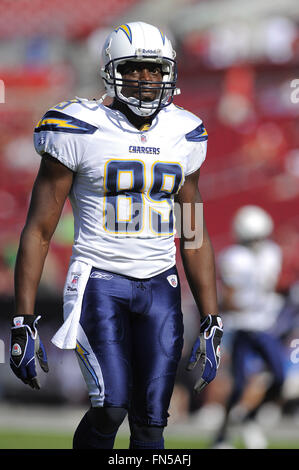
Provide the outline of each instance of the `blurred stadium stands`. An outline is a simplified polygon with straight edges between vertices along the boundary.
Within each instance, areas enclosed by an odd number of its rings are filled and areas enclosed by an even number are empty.
[[[99,63],[101,46],[107,31],[125,21],[140,19],[157,24],[172,37],[177,51],[181,94],[176,100],[177,104],[200,116],[204,122],[209,134],[208,157],[202,169],[200,188],[204,201],[205,216],[216,253],[232,241],[231,224],[233,214],[242,204],[256,204],[265,208],[275,220],[275,240],[283,247],[284,263],[279,289],[287,298],[291,289],[294,294],[299,275],[299,106],[292,98],[291,81],[298,79],[299,45],[299,0],[240,2],[236,0],[206,1],[187,1],[89,0],[78,2],[71,0],[45,2],[41,0],[2,0],[0,6],[0,78],[5,86],[5,102],[0,104],[0,300],[4,312],[2,322],[9,316],[12,307],[13,269],[20,233],[24,224],[32,185],[40,162],[32,144],[32,129],[46,110],[57,103],[78,96],[99,98],[103,89],[99,76]],[[48,332],[49,339],[61,320],[61,292],[69,260],[72,235],[71,207],[67,204],[52,243],[39,292],[40,312],[49,311]],[[194,307],[185,281],[183,305],[187,312],[186,329],[187,344],[191,341],[195,322]],[[2,383],[1,393],[3,398],[12,399],[20,395],[21,385],[5,377]],[[52,386],[42,397],[57,400],[57,384],[52,375]],[[223,396],[215,387],[209,392],[208,401],[223,401]],[[67,399],[71,382],[68,389],[60,395],[62,401]],[[55,364],[57,355],[50,345],[50,353]],[[22,389],[22,396],[32,397],[32,392]],[[5,363],[0,378],[9,373]],[[7,341],[7,326],[3,326],[3,338]],[[63,385],[63,373],[56,372],[57,377]],[[289,362],[286,348],[286,367],[294,367]],[[194,410],[202,405],[199,401],[192,405]],[[80,392],[73,400],[82,400]],[[294,327],[291,337],[299,333]],[[68,364],[62,370],[70,371]]]

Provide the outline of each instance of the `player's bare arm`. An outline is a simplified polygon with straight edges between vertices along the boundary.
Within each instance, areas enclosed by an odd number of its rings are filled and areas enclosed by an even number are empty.
[[[42,160],[40,167],[33,189],[30,206],[25,225],[21,235],[15,270],[15,311],[12,319],[11,350],[10,364],[13,371],[24,383],[35,389],[40,389],[40,384],[37,376],[36,357],[43,371],[48,372],[48,364],[46,352],[42,342],[38,334],[37,325],[40,316],[35,314],[35,299],[50,241],[58,222],[64,203],[72,185],[73,173],[50,156],[45,156]]]
[[[183,223],[184,204],[191,204],[191,219],[190,223],[192,231],[203,230],[203,240],[201,246],[194,248],[189,248],[186,240],[184,236],[184,230],[182,230],[181,245],[181,254],[185,272],[189,285],[201,316],[201,320],[200,333],[193,346],[187,367],[189,371],[197,367],[199,373],[199,377],[195,385],[194,390],[199,393],[215,378],[220,362],[220,342],[223,334],[221,317],[218,314],[214,252],[203,217],[202,219],[203,227],[196,227],[196,218],[195,213],[197,204],[203,203],[198,187],[200,169],[186,177],[185,183],[178,194],[177,199],[181,207],[182,221]]]
[[[200,313],[201,317],[205,317],[210,314],[216,315],[218,312],[215,269],[214,252],[208,232],[203,217],[203,227],[195,227],[195,210],[196,204],[202,203],[202,199],[198,188],[199,170],[186,177],[185,183],[179,192],[177,199],[181,207],[182,220],[183,218],[184,204],[191,204],[191,219],[190,223],[192,231],[199,230],[203,230],[203,241],[201,246],[197,248],[189,248],[187,243],[191,240],[184,237],[184,230],[182,230],[182,235],[180,241],[180,249],[185,272],[191,290]]]
[[[222,283],[221,288],[221,309],[224,311],[232,310],[235,311],[239,310],[239,307],[237,306],[235,301],[236,289],[224,283]]]
[[[51,238],[54,232],[73,181],[73,172],[52,157],[49,156],[42,159],[39,171],[34,185],[29,209],[25,226],[21,235],[15,270],[15,315],[30,315],[34,313],[35,300],[38,286],[47,254]]]

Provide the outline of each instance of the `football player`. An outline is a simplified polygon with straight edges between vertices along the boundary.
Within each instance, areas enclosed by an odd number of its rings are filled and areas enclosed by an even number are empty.
[[[198,338],[191,353],[188,369],[198,368],[198,380],[194,388],[199,392],[215,377],[220,358],[219,347],[222,334],[222,323],[218,314],[213,249],[204,222],[198,227],[196,211],[202,202],[198,187],[199,171],[206,156],[207,134],[201,119],[174,105],[173,98],[178,92],[175,53],[169,40],[161,30],[142,21],[122,25],[111,32],[103,46],[103,63],[101,71],[107,95],[113,98],[111,106],[105,106],[102,99],[98,101],[76,99],[58,104],[49,110],[37,124],[34,134],[36,151],[43,157],[34,186],[27,221],[21,236],[15,272],[15,288],[16,304],[13,320],[11,348],[11,367],[19,378],[34,388],[40,388],[35,365],[35,352],[43,369],[48,370],[45,349],[38,336],[37,323],[39,317],[34,314],[36,293],[50,241],[59,219],[66,197],[70,198],[74,214],[75,234],[71,259],[64,290],[64,323],[51,341],[60,348],[75,349],[88,388],[91,406],[75,430],[73,448],[113,448],[116,432],[127,414],[131,431],[130,448],[164,448],[163,430],[167,424],[168,410],[183,344],[183,327],[179,280],[175,265],[174,212],[175,198],[182,210],[181,252],[187,277],[202,319]],[[191,235],[186,236],[184,206],[189,207]],[[198,243],[199,231],[203,232],[202,243]]]
[[[284,305],[284,298],[275,291],[282,265],[282,256],[280,247],[270,238],[274,225],[271,216],[261,207],[253,205],[247,205],[240,208],[234,216],[232,227],[236,243],[222,251],[219,255],[218,260],[219,273],[222,284],[222,311],[224,312],[227,330],[233,332],[231,349],[233,386],[225,408],[225,418],[215,440],[215,446],[220,447],[225,444],[229,422],[230,411],[240,401],[252,373],[248,367],[253,357],[258,357],[270,374],[270,380],[263,398],[253,409],[244,411],[244,415],[241,420],[243,424],[242,430],[245,444],[248,448],[264,448],[267,444],[265,437],[259,428],[255,419],[256,414],[263,404],[268,401],[277,401],[280,397],[282,387],[284,380],[283,350],[279,340],[272,331],[279,320],[279,315]]]

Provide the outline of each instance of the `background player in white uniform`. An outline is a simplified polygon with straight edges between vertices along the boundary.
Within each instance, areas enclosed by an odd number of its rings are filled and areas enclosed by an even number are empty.
[[[262,401],[254,409],[244,413],[244,423],[243,434],[247,447],[266,446],[266,441],[254,421],[254,417],[262,404],[269,400],[275,400],[279,398],[284,378],[283,361],[281,344],[271,331],[276,323],[284,303],[283,297],[275,291],[282,266],[282,255],[280,247],[270,238],[273,230],[273,221],[269,214],[260,207],[252,205],[241,207],[237,212],[233,220],[233,230],[235,238],[238,244],[232,245],[220,253],[218,260],[219,273],[222,283],[222,305],[221,309],[225,314],[225,322],[227,330],[233,332],[233,337],[231,349],[233,389],[226,405],[225,419],[216,439],[218,444],[225,441],[230,410],[240,399],[245,389],[249,378],[247,370],[248,362],[253,354],[259,356],[264,362],[267,368],[271,373],[271,381]]]
[[[79,424],[74,437],[74,448],[112,448],[117,430],[128,411],[131,430],[131,448],[164,448],[163,430],[167,423],[168,409],[183,342],[183,330],[179,282],[175,266],[174,221],[174,197],[183,209],[184,204],[191,206],[189,225],[195,232],[189,250],[182,230],[181,251],[187,277],[202,319],[199,337],[194,346],[188,367],[192,369],[200,361],[199,379],[195,387],[198,392],[214,378],[219,364],[219,345],[222,334],[222,320],[218,317],[213,249],[205,226],[195,227],[196,204],[201,202],[198,186],[199,170],[206,156],[207,133],[200,119],[171,103],[177,91],[175,54],[167,37],[156,27],[139,22],[119,26],[109,35],[104,46],[102,74],[108,95],[115,98],[109,108],[100,102],[77,99],[61,103],[48,111],[35,128],[35,148],[43,158],[34,187],[27,221],[21,237],[15,272],[16,286],[16,306],[12,332],[11,367],[24,382],[39,389],[34,360],[34,346],[43,369],[47,370],[45,350],[37,335],[34,307],[36,292],[51,238],[68,194],[72,204],[75,222],[75,235],[71,261],[64,289],[64,323],[52,340],[58,347],[75,349],[88,387],[91,407]],[[197,242],[199,230],[203,230],[202,246]]]

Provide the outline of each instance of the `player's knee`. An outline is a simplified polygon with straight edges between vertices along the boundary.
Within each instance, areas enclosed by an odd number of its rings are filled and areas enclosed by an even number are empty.
[[[161,440],[163,436],[164,427],[160,426],[138,425],[132,422],[131,427],[131,435],[133,439],[137,441],[148,442],[156,442]]]
[[[119,427],[122,423],[126,416],[127,412],[126,408],[116,407],[98,407],[96,408],[91,408],[88,412],[88,417],[93,426],[100,432],[104,434],[110,434],[117,431]]]

